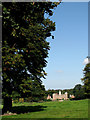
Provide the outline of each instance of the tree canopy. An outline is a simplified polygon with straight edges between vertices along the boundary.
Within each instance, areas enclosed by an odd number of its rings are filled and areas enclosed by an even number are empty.
[[[85,67],[83,71],[84,73],[84,77],[81,79],[84,84],[85,94],[87,98],[90,98],[90,63],[88,63]]]
[[[3,29],[2,30],[3,34],[2,39],[2,64],[3,68],[2,72],[3,86],[3,98],[10,97],[12,97],[12,91],[16,91],[22,96],[28,96],[32,95],[32,93],[35,94],[39,91],[39,97],[41,92],[42,95],[43,93],[44,87],[42,84],[41,77],[45,78],[46,72],[44,71],[44,67],[46,67],[47,63],[46,59],[48,56],[48,50],[50,49],[49,42],[46,41],[46,38],[52,36],[51,32],[55,30],[55,22],[51,21],[49,17],[53,15],[53,9],[60,3],[50,2],[34,2],[36,3],[29,2],[31,3],[25,2],[27,3],[21,2],[10,2],[8,3],[4,3],[2,4],[3,12],[2,25]],[[45,18],[45,14],[48,14],[48,17],[49,18]],[[37,91],[35,92],[33,93],[33,91]]]
[[[81,84],[77,84],[77,86],[76,84],[73,90],[73,94],[74,92],[75,99],[84,99],[85,97],[85,92],[84,88]]]

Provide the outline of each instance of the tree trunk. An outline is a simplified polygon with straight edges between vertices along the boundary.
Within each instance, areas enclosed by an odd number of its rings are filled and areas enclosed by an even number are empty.
[[[3,113],[6,113],[7,111],[11,112],[12,104],[12,98],[10,97],[6,97],[3,99],[4,101]]]

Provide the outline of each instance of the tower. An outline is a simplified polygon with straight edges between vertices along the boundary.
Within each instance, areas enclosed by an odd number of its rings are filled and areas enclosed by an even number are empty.
[[[59,95],[61,95],[61,91],[59,91]]]
[[[68,98],[68,94],[69,93],[65,92],[65,97],[66,101]]]

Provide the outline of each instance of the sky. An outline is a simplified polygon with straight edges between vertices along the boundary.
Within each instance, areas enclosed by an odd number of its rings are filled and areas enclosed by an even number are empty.
[[[56,23],[56,30],[51,34],[55,37],[54,39],[48,38],[46,40],[50,42],[50,46],[51,48],[49,52],[49,57],[46,59],[48,63],[47,62],[47,66],[45,69],[46,73],[47,71],[47,75],[46,79],[43,79],[43,84],[44,84],[46,89],[70,89],[75,87],[75,85],[80,84],[82,84],[81,79],[83,76],[83,70],[85,66],[84,64],[85,60],[84,60],[88,55],[88,3],[86,2],[62,2],[54,11],[54,13],[52,17],[49,18]]]

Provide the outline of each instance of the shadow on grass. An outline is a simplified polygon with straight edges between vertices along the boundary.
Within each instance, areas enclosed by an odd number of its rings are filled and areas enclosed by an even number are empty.
[[[39,106],[18,106],[12,107],[12,113],[17,113],[18,114],[32,112],[43,111],[45,107],[46,108],[48,106],[43,106],[37,105]]]

